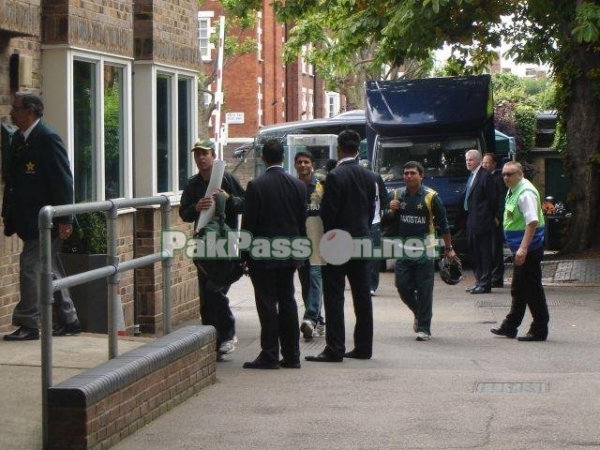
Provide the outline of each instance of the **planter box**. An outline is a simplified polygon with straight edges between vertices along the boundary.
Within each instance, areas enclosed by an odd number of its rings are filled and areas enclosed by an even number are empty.
[[[102,333],[106,334],[108,331],[108,287],[106,278],[75,286],[70,288],[70,291],[83,331],[95,333]],[[84,254],[62,253],[59,256],[67,276],[73,275],[106,266],[107,254]]]

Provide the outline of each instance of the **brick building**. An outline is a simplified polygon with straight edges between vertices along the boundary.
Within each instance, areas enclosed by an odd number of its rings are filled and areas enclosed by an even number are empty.
[[[227,124],[229,151],[244,142],[250,141],[260,127],[288,121],[304,120],[331,116],[340,112],[339,93],[325,92],[322,80],[318,77],[313,68],[301,58],[287,65],[282,62],[283,46],[286,40],[288,27],[276,22],[270,2],[263,0],[263,9],[258,15],[257,27],[244,34],[257,40],[258,47],[256,52],[233,58],[226,62],[223,72],[223,88],[224,102],[222,106],[222,122]],[[208,37],[216,30],[221,12],[220,2],[216,0],[210,0],[203,3],[199,10],[200,36],[204,36],[207,42],[204,52],[201,51],[203,72],[209,75],[214,69],[218,50],[208,43]],[[215,88],[214,83],[211,87],[214,93]]]
[[[3,136],[2,152],[6,152],[11,128],[9,113],[14,91],[30,91],[42,95],[46,108],[44,119],[57,130],[65,142],[73,170],[76,202],[85,202],[116,198],[146,197],[162,194],[168,195],[174,203],[171,220],[174,227],[189,231],[190,227],[178,218],[177,203],[181,188],[195,169],[189,150],[197,136],[198,12],[198,0],[139,0],[81,1],[0,0],[0,124]],[[128,332],[132,332],[134,322],[150,333],[163,328],[160,263],[150,267],[124,273],[120,285]],[[118,223],[119,235],[118,250],[121,261],[157,251],[160,247],[159,235],[160,215],[156,208],[120,211]],[[19,297],[18,261],[21,245],[19,238],[1,236],[0,241],[0,332],[10,331],[12,310]],[[195,268],[189,260],[177,256],[173,269],[173,323],[198,317],[198,298]]]

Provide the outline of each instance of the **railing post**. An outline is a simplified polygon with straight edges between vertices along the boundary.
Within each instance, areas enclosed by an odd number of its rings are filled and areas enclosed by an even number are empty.
[[[51,245],[52,211],[52,207],[44,207],[38,218],[39,236],[39,251],[41,267],[40,288],[39,294],[40,296],[39,302],[41,310],[41,341],[42,397],[42,421],[43,449],[48,448],[49,432],[48,426],[49,412],[49,402],[48,395],[52,382],[52,320],[53,288],[52,253]]]
[[[109,360],[118,356],[118,308],[122,308],[118,291],[121,271],[132,270],[162,261],[164,326],[165,334],[170,333],[172,320],[171,278],[172,260],[172,253],[162,252],[136,258],[120,263],[117,252],[117,242],[118,238],[117,219],[119,207],[134,207],[161,204],[162,222],[162,229],[167,231],[170,227],[171,202],[168,196],[134,199],[119,199],[107,201],[67,205],[47,206],[41,209],[38,218],[41,272],[40,279],[41,341],[42,401],[42,437],[44,450],[49,449],[49,389],[52,385],[52,308],[55,291],[103,278],[107,278],[108,288],[108,320]],[[107,237],[107,265],[101,268],[54,280],[52,268],[52,244],[51,231],[53,227],[53,218],[95,211],[106,211]]]
[[[108,327],[109,349],[109,360],[118,356],[118,326],[117,321],[120,316],[117,308],[123,308],[120,304],[118,291],[119,285],[120,275],[116,269],[114,274],[107,278],[108,288]],[[112,208],[106,212],[107,236],[107,265],[114,265],[118,270],[119,260],[117,252],[117,244],[118,232],[117,228],[118,206],[112,201]]]
[[[162,260],[163,299],[164,335],[171,333],[172,319],[172,310],[171,287],[171,271],[173,258],[171,254],[169,257]],[[162,234],[170,229],[170,223],[171,205],[169,197],[165,196],[166,200],[165,204],[161,206],[161,222]]]

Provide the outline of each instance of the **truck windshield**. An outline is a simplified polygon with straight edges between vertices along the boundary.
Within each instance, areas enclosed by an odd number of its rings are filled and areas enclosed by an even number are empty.
[[[425,172],[425,177],[463,177],[468,176],[464,155],[467,150],[474,149],[479,149],[478,139],[470,137],[435,138],[430,136],[420,139],[403,139],[399,138],[380,140],[376,143],[375,156],[375,169],[382,177],[384,181],[403,180],[403,165],[409,161],[417,161],[423,165]]]

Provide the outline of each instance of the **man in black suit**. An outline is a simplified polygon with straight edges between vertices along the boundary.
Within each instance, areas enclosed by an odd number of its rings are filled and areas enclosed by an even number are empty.
[[[323,285],[325,312],[327,324],[326,335],[326,347],[320,354],[306,357],[306,361],[325,362],[341,362],[344,358],[369,359],[372,355],[373,327],[373,315],[368,266],[369,261],[365,259],[351,259],[339,265],[329,263],[323,267]],[[343,230],[355,238],[369,238],[375,210],[376,185],[377,181],[375,174],[359,165],[357,159],[361,138],[355,131],[344,131],[338,135],[338,166],[327,175],[321,209],[325,238],[330,230]],[[344,305],[344,292],[346,275],[350,284],[356,321],[354,332],[354,349],[346,353],[345,340]]]
[[[294,295],[294,272],[305,262],[289,256],[278,257],[274,254],[268,255],[254,255],[252,249],[244,257],[248,264],[249,272],[254,289],[256,305],[261,325],[261,352],[254,361],[244,363],[243,368],[256,369],[300,368],[299,325],[297,304]],[[242,219],[242,230],[253,234],[253,243],[262,238],[264,242],[289,241],[306,235],[306,188],[303,182],[285,172],[282,166],[284,158],[284,149],[279,140],[272,139],[266,142],[262,150],[262,160],[267,168],[265,173],[248,183]],[[280,346],[283,359],[279,360]]]
[[[504,240],[503,219],[505,199],[507,191],[507,187],[503,180],[502,169],[497,167],[497,158],[495,154],[491,153],[487,153],[483,155],[482,166],[492,174],[496,191],[496,196],[497,204],[493,243],[493,258],[492,281],[492,287],[500,288],[504,288]]]
[[[463,197],[462,203],[466,217],[467,238],[469,249],[469,254],[474,270],[475,284],[466,290],[472,294],[481,294],[491,292],[492,283],[493,249],[494,230],[497,210],[496,190],[492,175],[481,166],[482,157],[479,151],[475,149],[466,151],[465,156],[467,169],[471,172]]]
[[[73,200],[73,179],[64,143],[58,134],[42,120],[44,105],[39,97],[31,93],[16,93],[10,114],[12,121],[20,130],[13,140],[7,165],[7,171],[2,210],[5,236],[16,234],[23,240],[23,248],[20,257],[20,299],[13,312],[12,323],[20,328],[4,337],[7,341],[39,340],[38,322],[40,313],[39,296],[39,279],[40,275],[38,215],[43,206],[71,204]],[[53,334],[59,336],[80,334],[81,327],[68,289],[63,289],[55,298],[60,324]],[[53,274],[58,278],[64,276],[58,257],[62,241],[72,234],[72,216],[56,217],[51,242]]]

